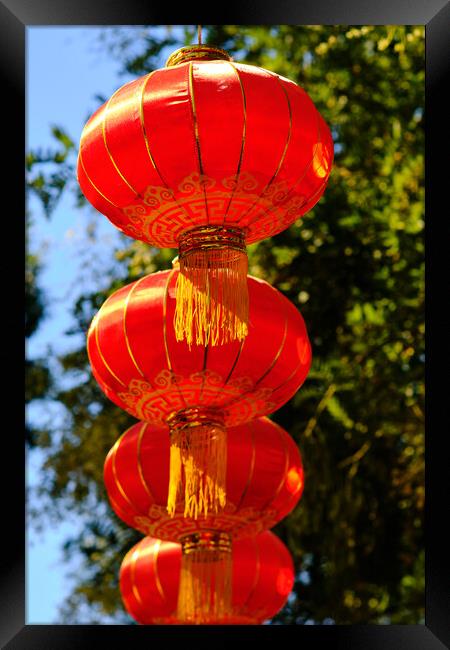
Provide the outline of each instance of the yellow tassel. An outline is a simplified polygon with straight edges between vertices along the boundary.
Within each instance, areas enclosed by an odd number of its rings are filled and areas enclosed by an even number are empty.
[[[203,532],[186,536],[182,542],[182,553],[180,579],[177,612],[177,618],[181,623],[192,624],[211,624],[218,623],[231,614],[232,600],[232,564],[231,539],[228,534]]]
[[[236,340],[242,340],[247,336],[249,305],[247,281],[248,261],[245,245],[238,248],[210,242],[212,235],[208,233],[208,242],[198,243],[192,236],[189,242],[193,247],[185,251],[180,243],[179,270],[176,287],[176,305],[174,317],[174,328],[177,341],[185,340],[190,347],[194,343],[201,345],[220,345]]]
[[[173,420],[170,424],[170,472],[167,511],[171,516],[175,515],[177,503],[180,499],[184,499],[184,516],[196,519],[201,515],[207,516],[210,511],[216,513],[223,509],[226,503],[226,484],[227,440],[225,427],[221,423],[202,422],[193,422],[176,425]]]

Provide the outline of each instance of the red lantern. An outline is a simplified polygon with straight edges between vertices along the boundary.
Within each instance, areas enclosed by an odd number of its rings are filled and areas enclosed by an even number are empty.
[[[180,542],[190,534],[206,531],[215,531],[224,533],[235,539],[256,534],[273,526],[294,509],[302,494],[305,483],[301,455],[293,440],[284,429],[267,418],[260,418],[249,423],[231,428],[227,432],[227,453],[228,459],[226,481],[227,503],[222,513],[207,512],[197,519],[192,518],[195,513],[185,511],[186,504],[181,499],[176,505],[174,516],[169,515],[166,508],[169,480],[169,437],[167,429],[158,428],[147,423],[136,423],[121,436],[109,452],[105,462],[104,475],[105,485],[113,510],[126,524],[139,530],[145,534],[169,541]]]
[[[284,404],[298,389],[305,379],[311,363],[311,350],[303,318],[291,303],[279,292],[263,281],[248,276],[248,287],[251,300],[249,336],[242,342],[235,341],[216,348],[196,346],[190,351],[186,342],[176,342],[173,326],[175,285],[178,271],[174,270],[149,275],[117,291],[107,299],[93,320],[88,335],[88,351],[94,376],[107,396],[119,406],[137,418],[161,426],[169,426],[171,438],[171,487],[169,491],[169,507],[172,512],[184,475],[185,501],[193,500],[193,510],[217,509],[225,504],[226,442],[225,427],[239,424],[274,411]]]
[[[85,197],[125,234],[158,247],[178,247],[180,264],[177,288],[176,339],[192,343],[217,345],[234,339],[243,340],[248,330],[247,262],[246,245],[279,233],[314,206],[324,192],[332,166],[333,144],[329,129],[305,91],[292,81],[259,67],[231,62],[228,54],[216,48],[200,45],[183,48],[169,58],[166,68],[156,70],[119,88],[90,118],[82,132],[78,162],[78,180]]]
[[[200,609],[186,617],[183,613],[183,604],[180,598],[180,573],[185,558],[180,544],[165,542],[148,537],[144,538],[128,552],[122,563],[120,571],[120,586],[123,602],[128,613],[140,624],[183,624],[190,623],[213,624],[259,624],[275,615],[285,604],[294,582],[294,568],[291,556],[285,545],[271,531],[265,531],[257,536],[235,541],[232,550],[232,569],[231,598],[227,609],[222,608]]]

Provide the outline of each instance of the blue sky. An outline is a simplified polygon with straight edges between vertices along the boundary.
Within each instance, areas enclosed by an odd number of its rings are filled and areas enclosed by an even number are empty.
[[[96,93],[108,96],[130,78],[118,78],[119,64],[98,48],[100,28],[46,27],[27,28],[27,149],[54,147],[54,142],[50,130],[50,125],[62,125],[77,144],[87,117],[98,105],[95,99]],[[73,288],[79,266],[78,245],[86,224],[86,215],[72,208],[73,198],[65,194],[50,222],[46,222],[39,204],[32,197],[28,205],[36,216],[31,234],[31,247],[41,253],[45,268],[40,281],[48,291],[50,303],[63,301],[63,305],[53,306],[49,318],[31,344],[32,350],[43,354],[46,343],[55,341],[69,321],[68,310],[72,301],[68,295]],[[116,234],[115,229],[103,218],[98,218],[98,226],[106,244],[113,245]]]
[[[95,53],[93,49],[99,30],[95,28],[32,27],[27,29],[27,149],[53,147],[50,124],[63,124],[74,139],[79,137],[88,110],[94,107],[93,97],[96,92],[112,92],[117,85],[117,69],[107,57]],[[34,216],[30,239],[30,249],[39,253],[44,265],[40,281],[50,304],[48,316],[28,345],[29,356],[46,356],[49,343],[60,353],[70,345],[63,333],[70,324],[71,287],[77,274],[76,235],[83,228],[82,215],[72,210],[70,197],[64,197],[50,221],[46,221],[37,200],[30,199],[28,205]],[[77,522],[72,520],[57,527],[46,524],[43,533],[37,533],[32,526],[28,525],[26,570],[27,577],[26,624],[58,622],[57,607],[70,591],[70,582],[66,575],[70,567],[62,562],[61,543],[66,537],[77,530]],[[40,449],[27,453],[27,486],[31,487],[39,482],[39,470],[43,457]],[[47,405],[37,404],[28,410],[28,417],[41,422],[46,416]]]
[[[109,56],[98,40],[101,32],[111,28],[91,27],[27,27],[27,149],[55,147],[50,130],[51,125],[62,125],[77,145],[87,117],[98,105],[97,94],[108,97],[120,86],[130,80],[131,76],[119,76],[120,63]],[[118,244],[117,232],[105,218],[89,209],[81,211],[73,208],[73,196],[66,194],[49,221],[44,217],[40,204],[34,197],[30,197],[28,207],[34,217],[30,233],[30,250],[39,254],[44,266],[39,282],[47,297],[49,305],[48,316],[28,344],[29,357],[48,356],[50,344],[56,353],[61,353],[80,343],[64,335],[65,330],[71,325],[70,311],[80,288],[84,291],[91,280],[85,266],[87,258],[92,266],[89,272],[101,272],[102,259],[111,259]],[[29,524],[27,534],[27,579],[26,624],[58,623],[58,607],[71,590],[71,583],[67,575],[70,570],[76,568],[76,560],[69,566],[62,561],[61,543],[79,528],[79,522],[71,515],[69,519],[58,527],[44,520],[44,531],[40,534]],[[34,403],[28,410],[28,418],[37,422],[55,421],[63,416],[57,405]],[[37,449],[27,453],[27,484],[30,488],[39,483],[39,470],[43,457],[42,451]],[[99,243],[87,252],[83,235],[89,219],[97,219]],[[40,506],[35,497],[30,496],[29,506]]]

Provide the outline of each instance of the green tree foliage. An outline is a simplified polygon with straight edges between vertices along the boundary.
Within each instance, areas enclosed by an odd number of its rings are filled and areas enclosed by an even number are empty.
[[[38,282],[39,275],[41,268],[38,257],[27,249],[26,256],[25,281],[25,336],[27,340],[35,333],[45,317],[45,298]],[[45,397],[51,386],[51,378],[46,359],[27,358],[25,364],[25,402],[27,406],[34,400]],[[31,447],[35,445],[39,437],[42,442],[44,438],[44,432],[40,432],[27,420],[25,428],[25,441]],[[28,222],[26,227],[28,233]]]
[[[305,493],[297,509],[274,529],[289,546],[298,571],[294,592],[274,623],[420,623],[424,616],[423,506],[424,500],[424,248],[423,235],[424,203],[424,29],[420,26],[210,26],[204,29],[204,40],[228,50],[239,61],[263,66],[299,83],[307,91],[333,131],[336,160],[325,195],[311,211],[286,231],[249,248],[250,272],[276,286],[303,312],[313,346],[313,366],[302,389],[272,417],[289,431],[302,451],[306,476]],[[77,573],[78,584],[63,612],[66,622],[79,622],[82,611],[88,621],[102,620],[104,614],[124,621],[116,575],[123,555],[141,536],[123,525],[106,505],[101,469],[106,453],[120,434],[135,421],[105,399],[92,377],[84,347],[60,359],[65,373],[77,373],[79,380],[56,396],[68,411],[68,429],[56,432],[48,454],[43,483],[52,510],[63,516],[75,508],[86,517],[86,529],[65,546],[68,553],[81,550],[85,563]],[[158,251],[123,237],[123,248],[115,252],[121,280],[106,282],[92,295],[81,295],[74,310],[80,332],[85,332],[94,313],[111,292],[146,273],[169,267],[174,250]],[[105,39],[106,48],[123,62],[123,69],[138,76],[162,65],[166,48],[180,46],[170,30],[162,34],[146,27],[141,36],[139,52],[128,28],[116,30]],[[61,186],[48,175],[39,189],[48,206]],[[72,164],[68,157],[59,162],[59,179]],[[195,27],[185,29],[187,42],[194,40]],[[71,145],[55,135],[67,152]]]
[[[33,195],[39,199],[46,217],[50,217],[67,185],[74,187],[74,165],[70,161],[70,155],[75,149],[74,143],[63,129],[52,125],[51,130],[57,149],[50,151],[36,150],[28,152],[26,156],[27,188],[28,199]],[[32,221],[31,215],[27,212],[26,225],[27,246],[25,276],[25,336],[28,340],[36,331],[46,316],[47,300],[38,282],[42,266],[39,255],[31,253],[28,245],[29,233]],[[48,360],[31,358],[27,354],[25,370],[25,401],[27,406],[34,400],[47,398],[50,394],[53,385]],[[47,445],[49,432],[27,422],[26,427],[26,440],[30,447],[43,445]],[[85,201],[77,187],[78,206]]]

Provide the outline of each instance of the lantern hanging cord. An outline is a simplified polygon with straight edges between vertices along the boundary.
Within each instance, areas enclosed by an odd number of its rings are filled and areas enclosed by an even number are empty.
[[[198,25],[198,44],[201,45],[202,43],[202,26],[200,25]]]

